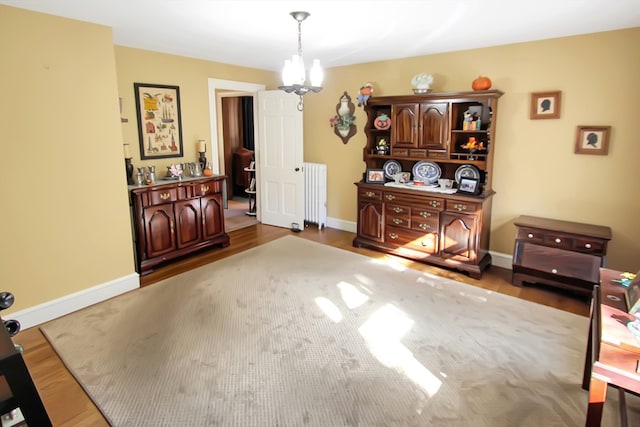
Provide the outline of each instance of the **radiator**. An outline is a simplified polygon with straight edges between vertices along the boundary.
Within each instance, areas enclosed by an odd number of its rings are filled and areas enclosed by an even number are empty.
[[[326,197],[327,199],[327,168],[326,164],[308,163],[304,162],[303,166],[305,186],[305,222],[317,224],[320,230],[326,226],[327,216]]]

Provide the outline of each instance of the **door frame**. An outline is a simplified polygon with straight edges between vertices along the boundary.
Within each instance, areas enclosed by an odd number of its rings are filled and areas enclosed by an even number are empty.
[[[255,125],[257,117],[257,92],[265,90],[265,85],[261,84],[220,79],[208,78],[208,88],[210,119],[210,142],[209,151],[214,174],[225,174],[224,165],[220,160],[222,156],[220,154],[224,149],[224,144],[222,130],[217,124],[221,119],[222,106],[221,105],[221,98],[228,96],[252,96],[254,100],[253,104],[254,108],[254,136],[255,146],[254,153],[256,164],[259,164],[258,136],[257,126]],[[260,182],[260,172],[258,168],[256,172],[256,184]],[[256,218],[260,221],[260,210],[256,208],[257,212]],[[256,207],[260,206],[259,200],[256,200]],[[257,193],[257,199],[261,196]],[[226,199],[224,202],[226,207]]]

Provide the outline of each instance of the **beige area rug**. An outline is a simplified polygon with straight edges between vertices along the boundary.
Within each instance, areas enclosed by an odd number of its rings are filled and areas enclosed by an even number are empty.
[[[258,222],[255,216],[251,216],[246,214],[249,209],[249,204],[248,199],[239,198],[236,198],[228,200],[228,207],[225,211],[225,231],[228,232],[247,227],[257,224]]]
[[[161,282],[126,294],[46,324],[42,329],[62,359],[113,426],[283,426],[491,426],[583,426],[588,394],[580,388],[588,326],[586,318],[306,240],[296,236],[288,236]],[[617,425],[616,395],[613,391],[605,409],[603,426]],[[630,396],[630,425],[640,425],[640,403]]]

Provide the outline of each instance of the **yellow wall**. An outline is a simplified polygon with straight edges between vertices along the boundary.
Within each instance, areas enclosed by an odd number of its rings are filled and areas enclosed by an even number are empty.
[[[0,6],[0,43],[2,94],[0,113],[2,120],[2,205],[0,212],[0,290],[13,292],[16,298],[13,310],[29,307],[133,273],[134,269],[129,216],[119,122],[116,72],[111,28]]]
[[[633,186],[640,156],[635,117],[640,93],[636,79],[640,74],[640,28],[396,60],[329,69],[325,74],[325,86],[322,92],[305,96],[305,161],[328,163],[328,217],[356,221],[356,193],[353,183],[361,178],[365,166],[361,158],[365,137],[362,127],[367,117],[360,107],[356,111],[358,134],[346,145],[333,133],[328,121],[334,114],[340,96],[346,89],[355,101],[360,86],[368,80],[375,84],[374,96],[411,94],[411,77],[421,71],[434,74],[434,91],[470,91],[471,81],[480,74],[490,76],[494,88],[506,93],[500,98],[495,151],[493,184],[496,194],[493,204],[491,250],[511,255],[515,236],[514,219],[524,214],[611,226],[613,233],[607,265],[612,268],[635,271],[640,268],[640,228],[636,217],[640,209],[640,201]],[[578,125],[612,125],[608,156],[574,155],[576,129]],[[561,118],[556,120],[529,120],[530,92],[562,91]]]
[[[154,163],[162,170],[160,162],[140,162],[133,93],[133,82],[176,85],[180,86],[185,158],[165,161],[192,161],[196,158],[195,140],[205,138],[210,144],[207,78],[259,83],[275,88],[278,74],[112,45],[112,31],[106,27],[0,6],[0,74],[5,102],[1,103],[4,184],[0,220],[1,246],[0,277],[3,288],[17,295],[13,310],[30,307],[134,273],[130,226],[122,152],[122,141],[130,143],[135,165]],[[639,151],[632,117],[639,94],[635,80],[640,73],[640,28],[628,30],[336,68],[326,70],[325,87],[321,93],[305,96],[305,161],[329,164],[328,215],[339,220],[356,221],[355,182],[361,178],[364,167],[362,160],[364,112],[356,110],[358,134],[345,145],[333,133],[328,122],[344,89],[355,99],[359,88],[366,80],[375,83],[375,96],[411,94],[410,78],[420,71],[435,75],[434,90],[455,91],[469,89],[471,80],[479,74],[491,76],[495,88],[502,90],[495,147],[494,198],[491,250],[511,254],[514,234],[513,220],[522,213],[612,226],[614,235],[609,252],[609,267],[636,271],[640,266],[640,230],[634,219],[640,203],[632,187]],[[611,144],[608,157],[573,154],[576,125],[612,125]],[[529,121],[529,92],[559,90],[563,91],[561,119]],[[130,122],[121,125],[117,97],[125,98],[123,114]]]
[[[199,139],[205,139],[207,146],[207,159],[211,160],[211,142],[208,79],[211,78],[251,83],[263,84],[268,88],[276,84],[277,73],[251,69],[207,61],[118,46],[115,46],[119,96],[123,98],[123,115],[129,122],[122,125],[123,141],[130,144],[134,167],[155,165],[158,173],[164,175],[169,164],[180,162],[195,162],[198,157],[196,144]],[[141,161],[134,92],[134,82],[179,86],[180,91],[184,158],[153,159]]]

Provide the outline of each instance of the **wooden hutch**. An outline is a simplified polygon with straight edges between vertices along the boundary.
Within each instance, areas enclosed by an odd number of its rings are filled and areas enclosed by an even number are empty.
[[[418,162],[434,162],[440,169],[441,178],[454,180],[463,166],[478,172],[479,194],[455,192],[440,192],[427,186],[367,183],[365,179],[356,183],[358,202],[357,235],[353,242],[353,246],[366,247],[423,262],[464,271],[474,278],[480,278],[484,269],[491,263],[489,245],[492,199],[492,174],[498,99],[503,93],[497,90],[439,93],[371,98],[365,107],[367,118],[365,129],[367,141],[363,151],[363,158],[367,169],[384,169],[389,160],[394,160],[401,165],[401,170],[411,172]],[[471,137],[482,144],[483,149],[471,151],[465,148]],[[383,128],[375,124],[377,118],[385,114],[390,120],[390,126]],[[383,155],[376,148],[380,139],[388,141],[390,149]],[[465,121],[471,114],[476,122],[472,127]]]

